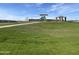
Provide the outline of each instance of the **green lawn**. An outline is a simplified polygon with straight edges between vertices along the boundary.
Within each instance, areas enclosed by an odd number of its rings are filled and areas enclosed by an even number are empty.
[[[29,22],[2,22],[4,23],[0,23],[0,26],[11,25],[16,24],[27,23]]]
[[[17,23],[0,23],[0,26],[8,25],[12,25]]]
[[[66,54],[71,55],[69,54],[73,55],[71,54],[79,55],[79,23],[74,23],[64,22],[60,23],[52,22],[45,22],[43,23],[44,22],[37,24],[26,25],[18,26],[7,28],[0,29],[0,54],[16,54],[25,55],[23,54],[28,55],[68,55]]]

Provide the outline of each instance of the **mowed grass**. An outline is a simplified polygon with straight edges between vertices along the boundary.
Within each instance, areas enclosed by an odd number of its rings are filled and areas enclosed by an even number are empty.
[[[11,25],[17,24],[28,23],[28,21],[26,22],[3,22],[1,23],[0,21],[0,26]]]
[[[79,23],[74,23],[64,22],[60,23],[59,21],[59,23],[53,22],[43,22],[41,23],[35,24],[25,25],[12,27],[8,28],[4,28],[0,29],[0,54],[8,54],[17,55],[15,54],[22,55],[70,55],[74,54],[75,55],[79,55]]]
[[[16,23],[0,23],[0,26],[9,25],[18,24]]]

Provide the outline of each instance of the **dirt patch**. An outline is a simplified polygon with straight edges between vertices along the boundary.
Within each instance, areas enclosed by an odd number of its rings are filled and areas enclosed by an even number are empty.
[[[75,32],[74,31],[70,29],[54,29],[50,30],[48,29],[43,30],[46,31],[44,32],[50,36],[57,37],[62,37],[71,36],[71,33]]]
[[[75,32],[73,30],[69,29],[51,29],[53,30],[49,29],[45,29],[41,31],[52,33],[59,32],[59,33],[68,32]]]
[[[56,29],[51,31],[58,32],[73,32],[73,30],[67,29],[58,29],[60,30]]]

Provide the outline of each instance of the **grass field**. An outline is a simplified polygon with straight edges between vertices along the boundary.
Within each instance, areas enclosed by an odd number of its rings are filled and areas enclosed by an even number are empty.
[[[70,55],[74,54],[75,55],[79,55],[79,23],[74,23],[64,22],[60,23],[52,22],[45,22],[43,23],[44,22],[37,24],[24,25],[18,26],[7,28],[1,28],[0,31],[0,54],[14,54],[25,55],[23,54],[28,55],[68,55],[66,54]]]
[[[18,24],[16,23],[0,23],[0,26],[9,25]]]
[[[29,23],[27,22],[2,22],[4,23],[0,23],[0,26],[9,25],[18,24],[25,23]]]
[[[11,23],[0,23],[0,26],[4,26],[4,25],[10,25]],[[13,23],[12,24],[13,24]]]

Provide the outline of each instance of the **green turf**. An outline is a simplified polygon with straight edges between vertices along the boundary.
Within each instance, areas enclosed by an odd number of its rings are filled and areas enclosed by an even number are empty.
[[[0,54],[16,54],[25,55],[23,54],[28,55],[68,55],[66,54],[70,55],[75,54],[73,55],[78,55],[79,53],[79,23],[74,23],[64,22],[60,23],[52,22],[43,22],[45,23],[33,24],[29,25],[25,25],[13,27],[0,29]]]
[[[0,23],[0,26],[8,25],[12,25],[17,23]]]
[[[11,25],[16,24],[27,23],[29,22],[2,22],[4,23],[0,23],[0,26]]]

